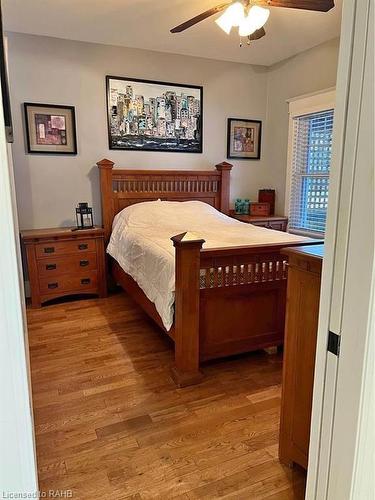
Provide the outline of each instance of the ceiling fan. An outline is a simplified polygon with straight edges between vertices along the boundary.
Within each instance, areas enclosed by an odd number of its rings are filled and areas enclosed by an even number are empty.
[[[334,0],[230,0],[214,7],[171,29],[171,33],[179,33],[212,16],[223,11],[225,12],[215,21],[218,26],[229,35],[232,28],[239,27],[239,36],[247,38],[249,45],[251,41],[262,38],[266,33],[263,27],[267,21],[270,13],[269,9],[263,7],[277,7],[290,8],[314,11],[326,12],[334,7]],[[240,46],[243,46],[241,41]]]

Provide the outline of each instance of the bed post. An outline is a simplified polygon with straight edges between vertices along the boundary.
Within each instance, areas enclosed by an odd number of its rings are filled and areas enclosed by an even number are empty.
[[[102,224],[104,228],[105,234],[105,242],[107,243],[110,238],[112,228],[113,214],[112,187],[112,170],[115,163],[107,159],[104,159],[96,163],[100,172],[101,200],[102,220]]]
[[[220,172],[221,176],[220,199],[220,211],[225,214],[229,214],[230,189],[230,172],[233,166],[233,165],[224,161],[224,162],[216,165],[216,169]]]
[[[179,387],[197,384],[203,376],[199,370],[199,315],[200,279],[200,251],[205,240],[198,238],[191,233],[186,232],[171,238],[175,249],[175,331],[174,335],[175,347],[175,364],[172,370],[172,378]]]

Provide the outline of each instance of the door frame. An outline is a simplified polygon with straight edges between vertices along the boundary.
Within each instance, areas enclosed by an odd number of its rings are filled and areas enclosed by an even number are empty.
[[[373,0],[344,0],[337,84],[332,164],[330,182],[330,194],[326,238],[326,252],[323,267],[314,388],[308,474],[306,496],[307,500],[371,498],[354,496],[356,491],[363,491],[369,487],[369,478],[374,481],[370,461],[362,460],[367,476],[358,467],[359,457],[365,457],[370,445],[363,438],[362,429],[369,429],[368,415],[363,412],[373,397],[373,339],[374,333],[372,316],[374,279],[374,199],[373,170],[374,166],[373,143],[373,93],[370,89],[373,84],[373,26]],[[327,340],[329,330],[339,335],[341,346],[339,356],[327,351]]]
[[[38,484],[36,461],[29,363],[29,356],[20,248],[11,151],[6,141],[2,99],[0,87],[0,217],[1,237],[0,280],[0,437],[1,441],[0,452],[0,479],[1,491],[5,494],[28,494],[32,498],[37,498]]]

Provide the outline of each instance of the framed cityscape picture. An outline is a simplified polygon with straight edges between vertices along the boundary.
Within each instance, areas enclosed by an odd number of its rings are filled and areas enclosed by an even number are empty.
[[[261,147],[261,136],[262,122],[258,120],[253,120],[230,118],[228,120],[227,143],[227,158],[234,159],[260,159]]]
[[[203,87],[120,77],[106,76],[109,148],[117,150],[156,151],[173,152],[202,153],[202,131]]]
[[[75,108],[72,106],[65,106],[48,104],[28,103],[24,103],[26,134],[27,149],[28,153],[45,154],[77,154],[76,126],[75,119]]]

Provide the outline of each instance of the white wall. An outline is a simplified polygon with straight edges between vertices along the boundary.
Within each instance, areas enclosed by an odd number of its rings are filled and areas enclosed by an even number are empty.
[[[284,213],[284,204],[288,139],[288,108],[287,99],[336,86],[336,78],[339,44],[339,39],[334,39],[313,48],[274,65],[269,68],[267,93],[268,97],[266,126],[265,131],[264,154],[263,159],[267,166],[267,177],[263,181],[275,187],[277,191],[277,209],[279,213]]]
[[[98,222],[100,209],[99,198],[98,173],[95,163],[104,157],[112,159],[118,166],[133,168],[200,169],[210,168],[226,159],[226,118],[231,117],[244,117],[265,120],[266,110],[267,73],[266,68],[146,51],[11,33],[9,37],[10,82],[14,116],[15,140],[13,149],[19,213],[21,228],[52,227],[71,223],[74,208],[78,201],[92,202]],[[106,74],[204,85],[204,153],[200,154],[112,151],[108,149],[106,110],[105,78]],[[76,105],[78,146],[79,152],[78,157],[31,155],[25,154],[22,105],[26,101]],[[258,188],[263,187],[262,180],[266,165],[263,159],[259,161],[237,161],[233,172],[232,197],[249,196],[256,197]]]
[[[226,130],[228,117],[242,117],[263,120],[262,158],[258,161],[231,161],[235,166],[232,175],[231,198],[246,197],[256,200],[258,188],[276,188],[278,213],[283,213],[288,129],[287,99],[294,96],[334,86],[337,62],[338,40],[328,42],[269,68],[132,49],[28,35],[9,33],[9,54],[10,80],[15,130],[15,142],[13,148],[20,228],[50,227],[71,224],[74,208],[78,201],[87,201],[93,205],[96,216],[96,222],[100,223],[100,208],[98,174],[95,163],[104,157],[111,159],[119,166],[133,168],[200,169],[211,168],[226,158]],[[108,150],[106,111],[105,78],[106,74],[204,85],[204,149],[202,154],[113,151]],[[25,148],[22,105],[24,101],[76,105],[77,123],[78,153],[77,157],[32,155],[25,154]]]

